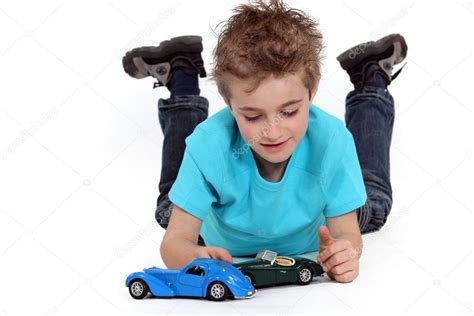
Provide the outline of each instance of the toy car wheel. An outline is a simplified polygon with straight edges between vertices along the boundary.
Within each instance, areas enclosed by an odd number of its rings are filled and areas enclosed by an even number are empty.
[[[222,301],[226,299],[229,293],[228,292],[227,286],[221,282],[213,282],[208,286],[207,295],[207,299],[217,301]]]
[[[243,274],[248,281],[254,286],[255,286],[256,282],[255,278],[252,273],[248,272],[243,272]]]
[[[298,270],[297,273],[297,284],[301,285],[305,285],[310,284],[313,278],[313,272],[309,267],[305,266],[304,266]]]
[[[142,299],[148,295],[149,289],[146,283],[142,280],[139,279],[135,279],[130,282],[129,288],[129,292],[131,296],[135,299]]]

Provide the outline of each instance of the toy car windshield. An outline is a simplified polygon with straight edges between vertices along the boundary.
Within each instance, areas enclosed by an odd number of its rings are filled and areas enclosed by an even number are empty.
[[[273,251],[267,250],[263,250],[265,251],[260,251],[256,256],[257,259],[261,259],[261,260],[270,262],[270,264],[273,264],[275,261],[277,257],[277,253]]]

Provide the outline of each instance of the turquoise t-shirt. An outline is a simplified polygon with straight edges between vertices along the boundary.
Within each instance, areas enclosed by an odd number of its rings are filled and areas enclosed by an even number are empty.
[[[291,156],[282,179],[278,182],[269,182],[260,175],[251,149],[242,137],[228,106],[199,124],[191,135],[186,138],[186,148],[178,176],[169,193],[169,199],[176,205],[203,222],[200,232],[207,246],[217,246],[227,249],[232,256],[244,256],[253,255],[262,250],[269,249],[284,255],[292,255],[318,251],[319,241],[317,231],[320,226],[326,224],[326,218],[339,216],[352,211],[364,204],[367,197],[354,142],[352,135],[341,120],[327,113],[312,103],[309,108],[309,119],[307,132]]]

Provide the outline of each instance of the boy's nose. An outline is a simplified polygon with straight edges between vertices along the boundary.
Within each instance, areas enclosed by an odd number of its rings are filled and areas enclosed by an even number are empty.
[[[283,136],[281,132],[281,128],[277,124],[272,125],[268,126],[268,128],[266,136],[262,142],[263,144],[267,144],[271,145],[272,144],[276,144],[280,143],[284,141]]]

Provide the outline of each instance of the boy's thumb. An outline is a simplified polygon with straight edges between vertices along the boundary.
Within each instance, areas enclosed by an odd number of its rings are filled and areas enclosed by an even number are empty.
[[[328,246],[333,243],[333,239],[330,234],[329,230],[326,226],[322,226],[318,229],[318,233],[320,245],[327,246]]]

